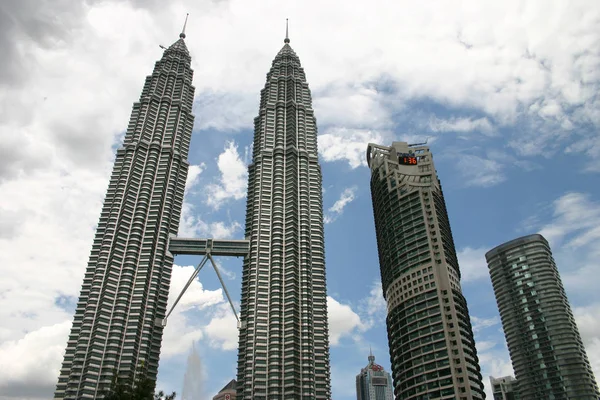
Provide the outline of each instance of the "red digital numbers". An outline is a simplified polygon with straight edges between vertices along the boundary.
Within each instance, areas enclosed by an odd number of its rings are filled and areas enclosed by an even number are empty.
[[[417,165],[417,158],[415,157],[402,157],[400,160],[400,164],[405,165]]]

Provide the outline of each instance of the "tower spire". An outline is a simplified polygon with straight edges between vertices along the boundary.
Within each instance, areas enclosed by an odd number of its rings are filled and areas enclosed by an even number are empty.
[[[180,38],[185,39],[186,35],[185,36],[185,31],[189,14],[190,13],[186,13],[186,16],[185,21],[183,26],[182,31],[179,36]]]
[[[286,37],[285,35],[284,43],[289,43],[290,41],[288,31],[288,18],[286,18]]]

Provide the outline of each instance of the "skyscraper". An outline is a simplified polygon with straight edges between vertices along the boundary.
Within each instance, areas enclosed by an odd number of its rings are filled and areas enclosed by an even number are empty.
[[[270,400],[285,399],[330,399],[330,383],[324,248],[321,169],[318,160],[316,122],[312,106],[311,95],[303,68],[286,35],[283,47],[276,56],[267,75],[266,84],[261,93],[259,114],[254,121],[253,157],[249,170],[245,236],[250,242],[250,254],[245,258],[243,267],[238,365],[238,399]]]
[[[383,292],[387,305],[387,327],[395,397],[399,399],[451,398],[460,400],[484,398],[482,379],[466,302],[460,286],[460,272],[441,185],[438,179],[429,148],[423,144],[411,145],[404,142],[394,142],[390,148],[370,143],[367,149],[367,161],[371,171],[371,189]]]
[[[591,368],[548,243],[542,235],[534,234],[509,241],[489,251],[486,257],[493,286],[511,359],[522,399],[576,399],[583,400],[600,398],[600,394]]]
[[[361,369],[361,371],[356,377],[356,382],[357,400],[393,400],[394,396],[391,376],[388,372],[384,371],[383,367],[375,363],[375,358],[372,353],[369,354],[367,366]]]
[[[493,400],[520,400],[520,397],[518,387],[518,382],[513,376],[509,376],[498,378],[490,377],[490,381],[492,388]]]
[[[135,102],[122,147],[118,150],[92,248],[54,398],[68,399],[103,398],[102,392],[109,387],[116,370],[121,377],[131,376],[142,362],[150,378],[155,379],[157,374],[163,327],[154,323],[156,319],[165,317],[173,258],[167,250],[168,236],[177,234],[189,164],[187,160],[194,118],[192,112],[193,94],[191,60],[182,33],[177,41],[164,51],[162,58],[156,63],[152,75],[147,76],[139,102]]]

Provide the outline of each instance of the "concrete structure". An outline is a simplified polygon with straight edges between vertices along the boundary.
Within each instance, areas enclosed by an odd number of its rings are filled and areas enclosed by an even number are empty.
[[[490,381],[492,388],[493,400],[520,400],[519,392],[518,387],[518,381],[514,377],[510,376],[503,377],[499,378],[495,378],[490,376]]]
[[[356,377],[356,382],[357,400],[393,400],[394,398],[392,379],[391,375],[383,369],[383,367],[375,363],[375,358],[371,352],[368,358],[368,363],[366,367],[362,368],[360,373]]]
[[[490,274],[514,371],[519,384],[521,399],[559,399],[598,400],[600,394],[570,307],[555,263],[548,243],[542,235],[534,234],[509,241],[489,251],[486,256]]]
[[[317,399],[331,399],[325,271],[321,169],[318,160],[316,123],[312,107],[310,91],[299,58],[290,46],[287,36],[284,46],[275,57],[264,88],[261,92],[259,114],[254,121],[253,157],[249,170],[245,236],[250,242],[250,255],[245,258],[243,266],[238,363],[238,398],[258,400]]]
[[[438,179],[430,150],[425,144],[411,145],[404,142],[395,142],[389,147],[369,143],[367,150],[367,161],[371,171],[371,189],[383,292],[387,305],[387,326],[395,399],[429,399],[438,398],[463,400],[484,398],[483,385],[467,305],[460,286],[460,272],[441,185]]]
[[[217,395],[213,397],[213,400],[236,400],[237,383],[235,379],[232,379],[226,386],[221,389]]]
[[[173,257],[167,250],[168,236],[177,234],[189,164],[187,160],[194,118],[192,114],[194,91],[190,56],[182,33],[177,41],[164,51],[162,58],[156,63],[152,75],[147,76],[139,102],[135,102],[122,147],[117,150],[115,162],[92,248],[54,398],[69,399],[102,398],[104,390],[110,386],[115,370],[122,377],[134,375],[135,368],[143,362],[151,379],[156,379],[163,328],[154,321],[165,317]]]

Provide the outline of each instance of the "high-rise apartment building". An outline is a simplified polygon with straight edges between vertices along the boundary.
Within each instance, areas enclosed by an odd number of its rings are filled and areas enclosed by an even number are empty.
[[[404,142],[395,142],[389,147],[369,143],[367,150],[367,161],[371,171],[371,189],[383,292],[387,305],[387,326],[395,399],[481,399],[485,397],[467,305],[461,289],[459,267],[443,194],[430,151],[426,144],[410,145]]]
[[[331,399],[330,384],[323,222],[321,169],[318,160],[316,122],[312,106],[311,95],[304,71],[286,36],[283,47],[276,56],[267,75],[266,84],[261,93],[259,114],[254,121],[253,157],[249,170],[245,236],[250,242],[250,254],[244,260],[242,279],[241,311],[238,362],[238,399],[268,400],[299,399]]]
[[[493,400],[520,400],[520,397],[518,387],[518,382],[513,376],[509,376],[498,378],[490,377],[490,381],[492,389],[493,396]]]
[[[357,400],[393,400],[394,398],[393,388],[391,375],[383,369],[383,367],[375,363],[375,358],[371,352],[368,358],[368,363],[366,367],[362,368],[360,373],[356,377],[356,382]]]
[[[162,58],[156,63],[152,75],[147,76],[139,102],[135,102],[122,147],[118,150],[85,275],[54,398],[67,399],[90,399],[101,398],[110,385],[115,371],[122,377],[131,376],[142,362],[150,379],[156,379],[163,328],[155,319],[165,317],[173,257],[167,250],[168,236],[177,234],[189,164],[187,160],[193,124],[192,106],[194,95],[190,55],[186,47],[183,32],[177,41],[164,51]]]
[[[548,243],[542,235],[534,234],[509,241],[489,251],[486,256],[490,274],[514,371],[519,384],[521,399],[565,400],[569,399],[588,400],[600,398],[600,394],[555,263]]]

